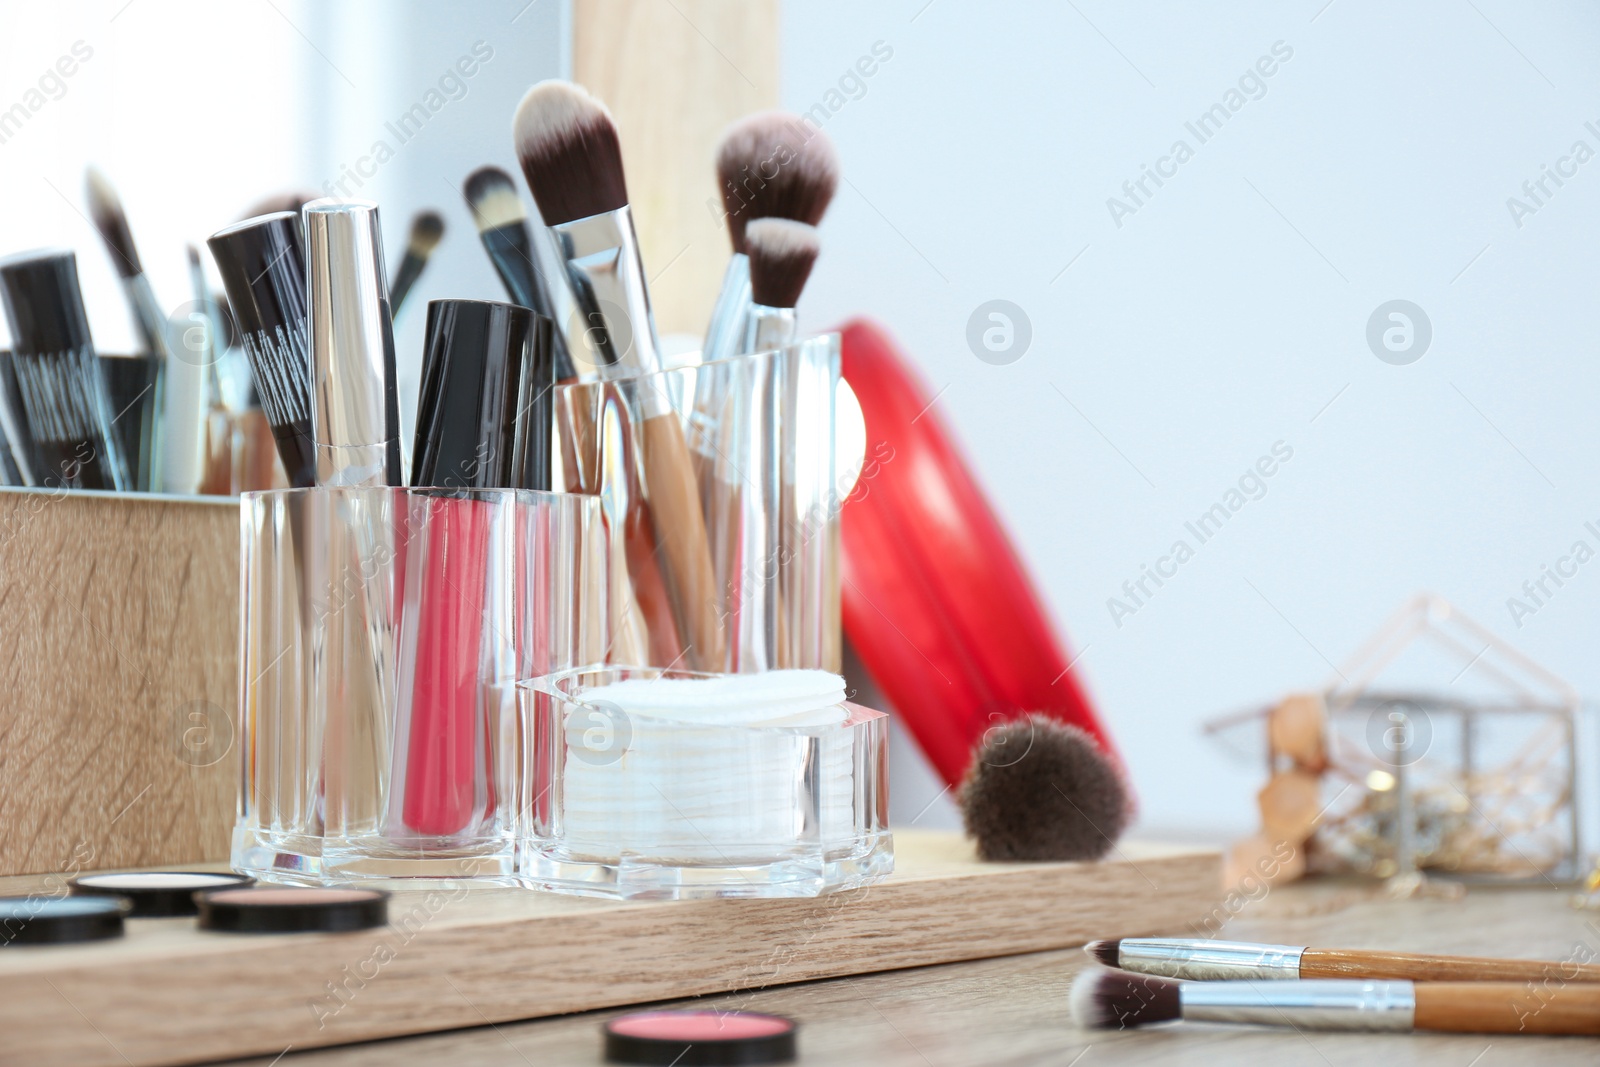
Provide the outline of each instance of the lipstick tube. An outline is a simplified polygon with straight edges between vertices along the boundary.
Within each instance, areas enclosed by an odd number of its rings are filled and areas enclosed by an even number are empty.
[[[0,262],[0,287],[13,338],[13,363],[26,416],[44,467],[38,483],[53,487],[126,490],[132,487],[116,436],[81,297],[74,253],[66,249],[22,254]]]
[[[306,236],[314,436],[319,486],[390,486],[402,484],[394,344],[377,206],[369,202],[319,199],[303,207]]]

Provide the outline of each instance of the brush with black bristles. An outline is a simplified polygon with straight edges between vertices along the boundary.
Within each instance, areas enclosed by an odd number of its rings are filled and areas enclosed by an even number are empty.
[[[618,134],[608,110],[579,86],[550,80],[533,86],[518,105],[513,124],[515,150],[544,222],[551,228],[578,315],[557,325],[565,333],[572,362],[588,359],[604,380],[632,380],[623,391],[632,409],[660,567],[686,664],[697,670],[725,670],[722,624],[701,503],[681,422],[659,379],[648,377],[661,369],[660,348],[651,311],[647,283],[628,200]]]
[[[144,491],[157,491],[165,488],[162,481],[163,440],[165,432],[165,375],[171,353],[166,319],[145,273],[123,208],[113,187],[96,167],[86,169],[86,191],[91,218],[105,245],[119,278],[149,364],[151,388],[141,403],[138,416],[141,427],[139,456],[129,458],[133,488]]]
[[[530,230],[528,216],[511,175],[492,165],[478,168],[467,179],[463,190],[485,249],[513,303],[527,307],[560,325],[571,318],[571,302],[564,284],[551,285],[545,277],[546,261],[553,262],[553,252],[546,229]],[[565,382],[575,377],[559,328],[554,349],[556,381]]]
[[[1174,1021],[1258,1024],[1308,1030],[1585,1035],[1600,1035],[1600,984],[1572,982],[1548,983],[1538,989],[1527,983],[1374,981],[1325,979],[1282,982],[1226,981],[1189,982],[1095,967],[1078,976],[1071,988],[1069,1005],[1075,1024],[1084,1029],[1127,1029]]]
[[[834,195],[840,175],[837,157],[828,135],[807,126],[797,115],[775,110],[755,113],[733,123],[724,133],[717,150],[716,167],[727,227],[733,249],[702,348],[702,363],[737,355],[745,338],[745,317],[752,298],[746,240],[748,226],[759,218],[783,218],[817,226]]]
[[[409,292],[419,277],[444,233],[444,222],[438,211],[424,210],[417,213],[411,221],[407,248],[390,287],[391,316],[397,316]]]
[[[966,832],[975,839],[978,855],[985,861],[1082,861],[1099,859],[1112,849],[1132,815],[1130,799],[1121,772],[1085,731],[1035,712],[989,730],[975,749],[973,761],[958,792]]]
[[[1420,981],[1471,981],[1538,982],[1558,973],[1565,981],[1600,982],[1600,964],[1543,960],[1452,956],[1373,950],[1323,949],[1307,947],[1185,938],[1124,938],[1089,942],[1083,950],[1106,967],[1163,977],[1196,980],[1393,979]]]
[[[746,253],[748,258],[752,304],[747,315],[743,352],[760,352],[784,346],[793,341],[797,332],[795,310],[820,250],[818,231],[809,224],[781,218],[766,218],[753,221],[746,231]]]
[[[0,291],[15,347],[11,357],[27,425],[40,457],[35,483],[46,487],[127,490],[129,486],[98,359],[95,354],[80,290],[74,253],[65,249],[21,254],[0,262]]]

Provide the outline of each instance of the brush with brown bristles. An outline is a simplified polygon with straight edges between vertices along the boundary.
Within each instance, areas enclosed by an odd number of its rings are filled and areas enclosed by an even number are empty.
[[[716,169],[729,234],[733,249],[702,348],[702,363],[739,354],[746,336],[745,319],[752,298],[746,236],[750,223],[763,218],[790,219],[816,227],[831,201],[839,180],[839,164],[830,138],[792,114],[777,110],[754,113],[732,124],[724,133],[717,150]]]
[[[86,169],[86,195],[92,220],[105,245],[119,278],[149,365],[150,388],[141,401],[138,416],[141,424],[139,456],[128,458],[132,487],[145,492],[163,490],[161,474],[165,410],[165,379],[170,353],[166,318],[146,276],[122,205],[112,185],[96,167]]]
[[[1368,950],[1317,949],[1308,947],[1182,938],[1126,938],[1094,941],[1084,946],[1085,952],[1107,967],[1170,978],[1216,980],[1278,980],[1347,978],[1440,981],[1542,982],[1548,980],[1600,982],[1600,964],[1588,963],[1448,956]]]
[[[1600,985],[1570,982],[1535,988],[1526,983],[1373,981],[1327,979],[1283,982],[1221,981],[1187,982],[1096,967],[1078,976],[1070,991],[1070,1009],[1076,1025],[1086,1029],[1127,1029],[1174,1021],[1242,1023],[1315,1030],[1582,1035],[1600,1035]]]
[[[578,86],[563,81],[545,81],[532,87],[519,105],[513,123],[515,149],[529,187],[558,250],[564,277],[578,314],[558,325],[566,334],[568,351],[574,363],[587,358],[603,379],[630,382],[624,389],[638,430],[637,446],[644,470],[658,559],[686,662],[696,670],[724,670],[723,638],[710,551],[694,472],[678,415],[655,373],[661,369],[660,351],[628,199],[617,130],[607,109]]]
[[[979,857],[987,861],[1082,861],[1099,859],[1111,850],[1130,820],[1131,802],[1121,772],[1084,730],[1034,713],[990,729],[976,747],[973,760],[957,795],[967,833],[974,839]]]
[[[780,218],[754,220],[746,230],[746,254],[748,258],[752,302],[747,315],[743,351],[760,352],[784,346],[794,340],[797,330],[795,309],[820,251],[818,231],[810,224]]]
[[[406,298],[444,234],[444,223],[441,215],[435,210],[422,210],[414,216],[411,223],[407,248],[390,287],[391,318],[398,314]]]

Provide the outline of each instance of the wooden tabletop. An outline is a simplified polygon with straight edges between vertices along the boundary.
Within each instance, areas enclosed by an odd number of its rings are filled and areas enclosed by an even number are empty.
[[[1581,1038],[1304,1033],[1257,1028],[1181,1024],[1148,1031],[1086,1033],[1073,1027],[1065,1007],[1068,986],[1086,962],[1081,951],[1066,950],[874,974],[680,1002],[720,1008],[745,1008],[788,1015],[801,1021],[799,1062],[837,1067],[927,1067],[1043,1064],[1090,1067],[1112,1064],[1203,1065],[1250,1063],[1336,1067],[1343,1065],[1483,1067],[1528,1063],[1550,1066],[1600,1063],[1600,1040]],[[1221,937],[1327,947],[1363,947],[1552,959],[1600,958],[1600,912],[1573,910],[1563,889],[1473,889],[1463,900],[1388,900],[1366,886],[1321,884],[1284,887],[1239,910]],[[365,1067],[469,1063],[486,1067],[559,1067],[602,1063],[599,1027],[618,1012],[598,1012],[306,1052],[248,1061],[282,1067]]]

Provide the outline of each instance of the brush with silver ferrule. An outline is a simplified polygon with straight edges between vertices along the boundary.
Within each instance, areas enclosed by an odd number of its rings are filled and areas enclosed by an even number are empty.
[[[96,167],[86,169],[86,192],[91,218],[105,245],[119,278],[150,367],[150,387],[136,415],[141,425],[139,456],[126,458],[130,468],[131,487],[152,492],[166,489],[162,472],[167,424],[165,381],[170,351],[167,321],[143,268],[123,207],[112,185]]]
[[[717,149],[716,167],[726,223],[733,249],[702,348],[701,361],[707,362],[738,354],[745,337],[746,313],[752,298],[746,234],[751,223],[761,218],[779,218],[817,225],[834,195],[839,178],[838,158],[828,136],[785,111],[762,111],[738,120],[727,129]]]
[[[206,242],[218,267],[235,319],[256,391],[275,440],[277,451],[291,487],[300,488],[316,485],[316,457],[311,416],[311,381],[307,275],[301,218],[298,213],[283,211],[245,220],[216,233]]]
[[[329,486],[402,486],[394,341],[384,268],[377,204],[321,198],[302,209],[306,233],[313,436],[316,444],[317,484]]]
[[[443,236],[444,224],[442,217],[437,211],[425,210],[414,215],[411,224],[406,251],[396,272],[390,291],[391,314],[397,316],[411,290]]]
[[[1077,976],[1068,997],[1074,1022],[1084,1029],[1127,1029],[1174,1021],[1253,1024],[1323,1031],[1415,1032],[1600,1035],[1600,985],[1571,982],[1543,989],[1507,982],[1437,982],[1338,980],[1192,982],[1097,968]]]
[[[465,195],[484,247],[512,301],[552,320],[553,324],[563,324],[573,318],[574,308],[547,228],[530,229],[528,216],[511,175],[496,166],[484,166],[473,172],[464,184]],[[570,381],[576,376],[558,328],[554,353],[556,381]]]
[[[817,229],[809,224],[785,219],[769,218],[753,221],[746,231],[746,247],[749,260],[752,303],[748,311],[741,352],[762,352],[787,345],[795,339],[797,328],[795,310],[820,250]]]
[[[1540,982],[1557,976],[1564,981],[1600,982],[1600,964],[1436,955],[1370,950],[1317,949],[1309,947],[1179,938],[1127,938],[1089,942],[1084,951],[1107,967],[1172,978],[1198,980],[1349,978],[1431,981],[1469,981]]]
[[[37,448],[41,470],[35,472],[38,484],[50,487],[126,490],[128,486],[99,363],[95,354],[80,290],[74,253],[65,249],[20,254],[0,262],[0,289],[13,341],[12,359],[27,425]]]
[[[561,324],[574,365],[590,362],[603,380],[628,380],[623,390],[636,423],[636,442],[645,477],[656,555],[685,663],[692,669],[724,670],[724,640],[705,522],[683,428],[659,377],[660,351],[629,204],[617,130],[605,107],[571,82],[549,81],[537,84],[522,98],[512,123],[517,156],[542,217],[556,239],[568,285],[579,314]]]

